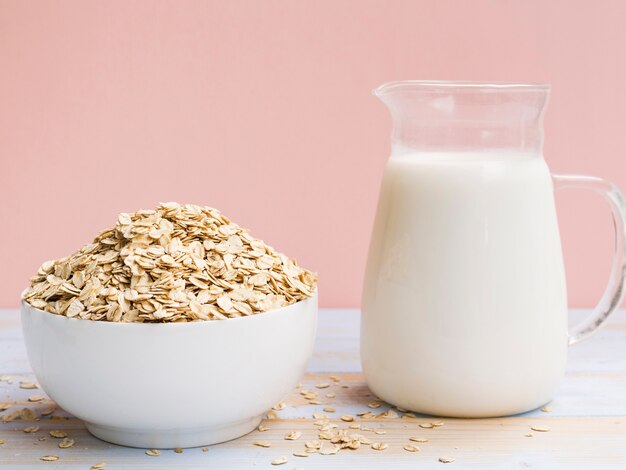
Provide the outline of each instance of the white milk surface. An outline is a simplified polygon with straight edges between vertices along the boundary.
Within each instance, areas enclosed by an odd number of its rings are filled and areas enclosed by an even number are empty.
[[[551,175],[541,155],[512,153],[463,153],[409,154],[389,159],[385,170],[370,251],[363,294],[362,361],[371,388],[380,397],[402,407],[431,414],[469,417],[518,413],[541,405],[551,399],[564,372],[567,343],[566,292],[560,241],[554,203]]]

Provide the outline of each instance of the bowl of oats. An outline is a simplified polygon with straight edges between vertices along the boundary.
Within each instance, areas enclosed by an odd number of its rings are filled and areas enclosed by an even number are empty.
[[[93,242],[67,257],[43,263],[23,294],[21,318],[29,362],[42,388],[61,407],[82,420],[93,435],[109,442],[133,447],[166,448],[204,446],[236,438],[257,428],[264,413],[288,394],[302,376],[313,349],[317,312],[317,276],[256,238],[212,208],[164,202],[155,209],[120,214],[115,226],[99,234]]]

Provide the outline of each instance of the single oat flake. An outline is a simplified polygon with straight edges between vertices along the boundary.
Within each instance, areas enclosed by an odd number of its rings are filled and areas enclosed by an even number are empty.
[[[99,234],[94,241],[68,257],[43,263],[22,298],[33,307],[67,317],[99,321],[160,323],[226,319],[257,314],[289,305],[312,296],[316,291],[317,276],[299,265],[293,260],[257,239],[213,208],[162,202],[156,209],[120,214],[115,226]]]
[[[56,407],[54,406],[44,409],[40,414],[42,416],[48,416],[52,414],[56,409]]]
[[[546,426],[531,426],[530,429],[537,432],[549,432],[550,430],[550,428]]]
[[[27,381],[21,381],[20,384],[20,388],[23,389],[37,389],[38,387],[38,385],[36,383]]]
[[[305,447],[308,449],[312,449],[317,450],[321,448],[321,442],[317,440],[310,440],[305,443]]]
[[[58,445],[59,448],[67,448],[72,447],[75,443],[74,439],[68,438],[64,438]]]

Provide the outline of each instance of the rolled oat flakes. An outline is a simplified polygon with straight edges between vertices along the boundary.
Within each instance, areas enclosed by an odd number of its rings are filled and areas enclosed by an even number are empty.
[[[289,305],[312,296],[316,290],[317,278],[315,274],[299,266],[296,262],[257,239],[213,208],[162,202],[156,209],[120,214],[115,226],[103,232],[91,243],[70,256],[42,264],[22,298],[32,306],[54,314],[89,320],[121,322],[182,322],[202,320],[215,320],[252,315]]]

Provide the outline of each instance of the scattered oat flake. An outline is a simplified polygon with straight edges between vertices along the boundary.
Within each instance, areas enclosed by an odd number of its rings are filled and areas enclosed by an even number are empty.
[[[319,454],[322,455],[333,455],[337,454],[341,447],[336,445],[331,445],[333,446],[322,446],[319,450]]]
[[[4,411],[12,407],[13,405],[13,403],[10,403],[6,402],[4,403],[0,403],[0,412],[3,411]]]
[[[280,465],[284,464],[288,462],[288,458],[285,456],[281,456],[271,461],[271,464],[274,465]]]
[[[329,383],[319,383],[315,385],[316,388],[321,389],[327,388],[331,386],[330,385]]]
[[[0,439],[0,445],[6,444],[4,443],[7,442],[3,439]]]
[[[64,438],[58,445],[59,448],[67,448],[72,447],[75,443],[74,439],[68,438]]]
[[[550,412],[552,411],[552,407],[549,405],[545,405],[540,408],[540,410],[543,412]]]
[[[330,375],[329,378],[331,380],[334,382],[340,382],[340,378],[338,376],[334,375]]]
[[[90,467],[90,470],[100,470],[106,467],[107,464],[105,462],[101,462],[95,464]]]
[[[269,441],[255,441],[253,444],[253,445],[261,447],[268,448],[272,445],[271,444]]]
[[[296,440],[300,438],[302,434],[300,431],[292,431],[288,433],[284,436],[285,441],[286,440]]]
[[[49,431],[49,433],[50,436],[56,438],[65,438],[67,437],[67,433],[65,431],[57,430],[53,430]]]
[[[183,453],[183,449],[181,448],[175,448],[174,451],[176,453]]]
[[[262,424],[260,424],[257,429],[260,432],[264,432],[269,430],[270,428]]]
[[[297,452],[293,452],[292,456],[293,455],[297,457],[308,457],[309,455],[309,453],[300,451],[295,451]]]
[[[323,408],[324,413],[325,412],[332,413],[336,412],[336,410],[334,408],[330,407],[327,407]]]
[[[549,427],[545,426],[531,426],[530,429],[537,432],[549,432],[551,429]]]
[[[334,392],[328,392],[330,393],[326,393],[325,396],[327,398],[334,398],[336,397],[336,393]]]
[[[382,429],[374,429],[373,431],[374,433],[379,435],[386,434],[386,430]]]
[[[27,381],[21,381],[20,384],[20,388],[23,389],[37,389],[38,387],[38,385],[36,383]]]
[[[339,418],[343,421],[346,422],[350,422],[354,421],[354,417],[350,415],[343,415]]]
[[[399,417],[398,413],[393,410],[394,409],[390,409],[380,415],[380,417],[385,418],[394,419]]]
[[[439,427],[444,426],[444,422],[440,421],[435,421],[437,422],[431,422],[430,424],[434,427]]]
[[[310,440],[305,443],[305,447],[309,449],[319,449],[321,446],[321,442],[317,440]]]
[[[533,437],[533,434],[532,433],[529,433],[525,434],[525,437]]]
[[[208,452],[209,448],[207,447],[203,447],[202,450],[204,452]]]
[[[385,443],[377,442],[375,442],[371,444],[371,447],[372,449],[381,451],[386,449],[389,446]]]
[[[371,408],[379,408],[382,404],[383,403],[377,402],[369,402],[367,406]]]
[[[11,422],[15,420],[20,418],[21,415],[20,410],[15,410],[10,412],[3,415],[2,416],[2,421],[5,422]]]
[[[55,455],[45,455],[41,457],[40,460],[45,461],[55,461],[59,460],[59,456]]]
[[[30,426],[26,428],[23,429],[23,432],[26,433],[34,433],[38,431],[39,431],[40,427],[36,425],[32,426]]]
[[[272,408],[275,410],[282,410],[286,407],[286,403],[282,402],[281,402],[277,404]]]
[[[429,429],[434,427],[432,423],[421,423],[420,422],[419,427]]]
[[[428,439],[424,438],[416,437],[412,436],[414,437],[409,437],[409,440],[415,442],[424,443],[428,442]]]
[[[420,449],[416,446],[409,444],[403,446],[403,449],[409,452],[418,452]]]
[[[145,451],[146,454],[150,456],[158,456],[162,453],[158,450],[156,449],[149,449]]]
[[[278,413],[274,410],[269,410],[267,413],[268,419],[273,420],[273,419],[277,419],[279,418]]]
[[[444,463],[451,463],[455,461],[455,459],[454,458],[446,457],[440,457],[438,460],[439,462]]]
[[[45,396],[43,395],[35,395],[28,398],[29,403],[30,402],[37,402],[41,401],[45,399]]]
[[[29,408],[23,408],[19,410],[19,416],[21,420],[29,421],[31,420],[35,420],[36,416],[33,410]]]
[[[56,407],[54,406],[44,409],[40,414],[42,416],[48,416],[52,414],[56,409]]]

